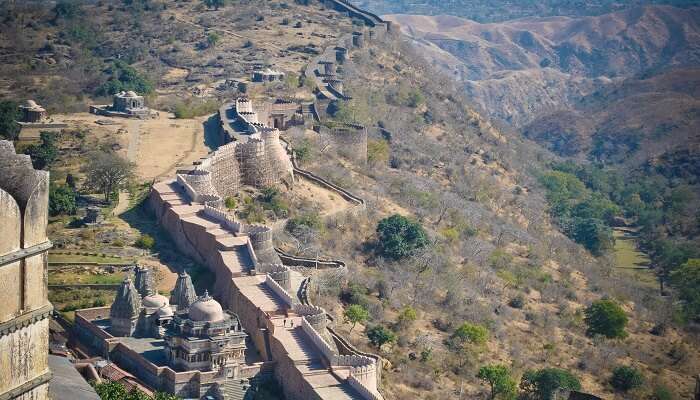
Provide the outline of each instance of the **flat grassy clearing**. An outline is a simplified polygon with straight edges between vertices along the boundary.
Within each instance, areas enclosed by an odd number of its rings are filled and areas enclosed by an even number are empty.
[[[630,229],[622,228],[616,228],[612,231],[615,238],[615,245],[614,249],[615,257],[615,272],[619,274],[628,276],[642,283],[651,287],[658,287],[658,280],[653,271],[649,268],[650,260],[648,256],[637,248],[636,239],[636,232]]]

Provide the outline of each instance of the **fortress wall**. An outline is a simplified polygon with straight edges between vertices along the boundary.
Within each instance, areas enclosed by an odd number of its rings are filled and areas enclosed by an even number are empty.
[[[264,333],[261,328],[265,328],[264,321],[260,321],[260,316],[263,311],[240,292],[233,282],[231,284],[230,297],[228,302],[229,308],[236,311],[242,325],[246,330],[254,344],[256,349],[259,351],[263,360],[271,360],[272,354],[267,354],[265,342]]]
[[[367,159],[368,131],[364,126],[352,124],[346,124],[341,126],[335,127],[330,129],[324,126],[318,126],[314,127],[321,137],[326,139],[333,150],[359,163],[365,163]]]
[[[277,360],[277,364],[274,373],[275,379],[282,388],[285,398],[289,400],[330,400],[328,399],[322,399],[319,395],[308,382],[300,371],[289,357],[281,357]],[[270,340],[271,349],[273,354],[286,354],[286,350],[280,342],[273,337]]]

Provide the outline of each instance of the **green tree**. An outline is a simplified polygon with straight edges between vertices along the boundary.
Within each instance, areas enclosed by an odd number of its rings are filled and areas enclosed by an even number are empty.
[[[9,100],[2,100],[0,103],[0,137],[10,140],[15,140],[20,132],[20,126],[15,122],[19,120],[21,116],[17,102]]]
[[[352,328],[351,326],[350,332],[352,331],[357,323],[361,323],[365,322],[369,317],[369,313],[362,305],[356,304],[351,305],[345,310],[344,315],[345,321],[352,323]]]
[[[517,386],[515,380],[511,377],[509,369],[504,365],[488,365],[480,368],[477,375],[478,378],[488,383],[491,391],[490,398],[492,400],[496,399],[497,396],[503,399],[511,399],[515,398]]]
[[[682,303],[685,316],[691,320],[700,321],[700,259],[692,258],[683,264],[671,273],[671,284],[678,291],[678,296]]]
[[[486,343],[489,336],[489,332],[487,328],[481,325],[465,322],[457,328],[451,336],[451,340],[457,344],[463,344],[482,345]]]
[[[524,395],[531,399],[542,400],[552,400],[555,392],[560,388],[574,390],[581,390],[580,380],[568,371],[555,368],[546,368],[535,371],[530,369],[524,373],[521,380],[520,388]]]
[[[77,195],[73,189],[66,185],[51,185],[49,193],[49,211],[50,215],[54,216],[62,214],[73,215],[76,213],[76,201]]]
[[[464,366],[469,358],[475,355],[481,350],[483,345],[487,342],[489,334],[488,329],[483,326],[466,322],[465,322],[456,329],[453,333],[446,341],[446,345],[458,355],[460,368]]]
[[[644,377],[640,371],[633,367],[627,366],[620,366],[614,369],[613,374],[610,380],[611,385],[616,389],[625,392],[640,387],[644,384]]]
[[[408,256],[418,249],[422,248],[428,244],[428,237],[423,227],[417,222],[411,220],[401,215],[396,214],[379,221],[377,228],[378,238],[378,246],[382,255],[386,256],[392,259],[397,260]]]
[[[572,221],[571,233],[570,235],[577,243],[581,244],[595,255],[601,255],[614,247],[614,238],[611,229],[600,220],[592,218],[574,218]]]
[[[41,143],[37,145],[30,145],[25,149],[24,153],[30,155],[34,169],[44,169],[50,166],[50,164],[54,162],[58,154],[58,150],[56,144],[56,135],[50,132],[41,132],[40,137]]]
[[[595,335],[602,335],[608,338],[623,338],[627,336],[625,329],[628,319],[623,309],[615,302],[611,300],[603,299],[595,302],[585,310],[585,321],[588,326],[587,334],[592,336]]]
[[[114,153],[99,152],[91,155],[88,164],[82,169],[86,176],[85,186],[97,190],[103,194],[106,201],[110,201],[112,195],[116,193],[128,183],[133,177],[134,164]]]
[[[102,96],[114,94],[118,92],[131,90],[141,94],[148,94],[153,92],[154,86],[150,80],[141,74],[134,68],[123,61],[116,61],[105,71],[109,77],[105,83],[98,87],[96,94]]]
[[[396,335],[390,330],[382,326],[378,325],[368,329],[366,333],[369,340],[371,344],[378,348],[387,343],[392,343],[396,341]]]

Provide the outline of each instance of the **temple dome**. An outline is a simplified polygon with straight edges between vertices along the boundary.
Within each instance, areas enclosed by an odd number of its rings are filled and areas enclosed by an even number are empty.
[[[158,294],[152,294],[154,295],[145,296],[142,300],[142,306],[146,307],[155,308],[159,308],[169,306],[169,300],[165,296]]]
[[[174,315],[172,308],[168,305],[162,307],[157,310],[157,315],[160,317],[170,317]]]
[[[125,97],[137,97],[137,94],[133,91],[127,91],[125,95]]]
[[[191,320],[199,322],[216,322],[224,320],[225,316],[222,308],[220,304],[205,292],[206,293],[190,306],[188,313]]]

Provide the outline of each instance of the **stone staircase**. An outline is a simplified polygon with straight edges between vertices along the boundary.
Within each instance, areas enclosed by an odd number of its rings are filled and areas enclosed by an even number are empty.
[[[241,380],[239,379],[227,379],[223,385],[221,391],[223,395],[225,400],[252,400],[254,396],[253,390],[250,390],[251,386],[250,382],[246,379]]]

